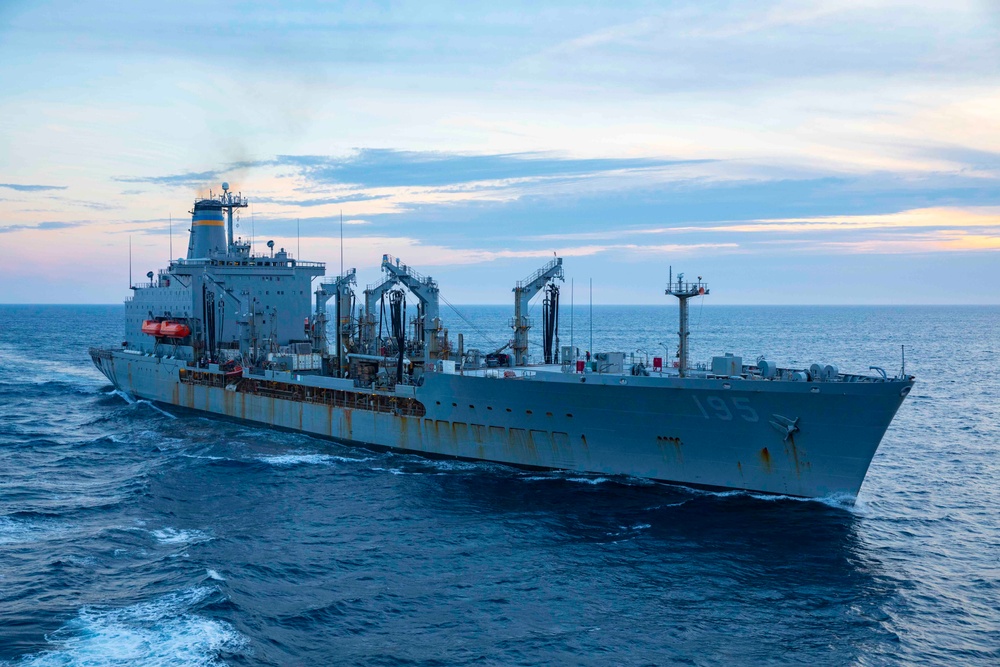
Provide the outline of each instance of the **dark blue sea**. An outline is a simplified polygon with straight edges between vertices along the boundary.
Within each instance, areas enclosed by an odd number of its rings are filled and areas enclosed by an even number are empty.
[[[867,371],[872,364],[897,373],[906,344],[906,369],[919,379],[883,441],[855,505],[842,499],[815,501],[689,490],[631,479],[525,472],[498,465],[437,461],[370,451],[124,399],[91,365],[86,348],[121,341],[123,308],[115,306],[0,306],[0,664],[9,665],[908,665],[998,665],[1000,657],[1000,307],[729,307],[692,304],[693,360],[728,351],[794,365],[835,362],[844,371]],[[562,341],[579,347],[658,356],[675,346],[676,309],[664,307],[595,307],[593,327],[584,306],[561,322]],[[508,307],[463,307],[469,325],[445,310],[451,332],[467,331],[466,347],[507,340]]]

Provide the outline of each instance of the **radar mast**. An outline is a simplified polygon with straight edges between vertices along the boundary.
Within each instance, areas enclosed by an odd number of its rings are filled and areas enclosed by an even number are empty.
[[[219,200],[222,205],[222,209],[227,211],[228,250],[231,254],[234,250],[233,211],[234,208],[244,208],[248,207],[248,201],[239,193],[235,195],[229,191],[229,182],[222,182],[223,193]]]
[[[672,278],[672,265],[665,294],[677,297],[679,301],[679,328],[678,369],[680,378],[686,377],[688,365],[688,344],[687,340],[690,333],[688,325],[688,299],[698,296],[709,295],[707,284],[702,282],[700,275],[697,282],[684,282],[684,273],[679,273],[676,283]]]

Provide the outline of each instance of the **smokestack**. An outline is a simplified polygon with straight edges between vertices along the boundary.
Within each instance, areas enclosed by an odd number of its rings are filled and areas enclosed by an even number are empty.
[[[215,199],[202,199],[195,202],[192,219],[187,259],[200,259],[207,258],[212,254],[220,254],[225,253],[227,248],[226,229],[222,202]]]

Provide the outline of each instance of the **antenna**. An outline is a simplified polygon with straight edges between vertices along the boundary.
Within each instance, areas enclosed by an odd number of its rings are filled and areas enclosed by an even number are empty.
[[[901,351],[902,363],[901,372],[902,378],[906,379],[905,366],[905,345],[901,345]]]
[[[169,214],[169,259],[172,263],[173,256],[172,245],[172,214]]]
[[[129,239],[129,282],[130,290],[132,287],[132,239],[130,234]]]
[[[297,217],[297,250],[296,257],[301,260],[301,255],[300,232],[300,221]]]
[[[590,351],[592,355],[594,354],[593,337],[593,281],[591,277],[590,279],[590,345]]]
[[[340,215],[340,261],[341,259],[340,273],[343,277],[344,271],[344,259],[343,236],[343,214],[341,208]]]
[[[571,278],[571,347],[573,348],[574,362],[578,355],[575,348],[574,337],[574,326],[575,304],[575,299],[574,278]]]
[[[255,232],[254,225],[255,221],[254,210],[251,205],[251,256],[253,253],[253,248]]]

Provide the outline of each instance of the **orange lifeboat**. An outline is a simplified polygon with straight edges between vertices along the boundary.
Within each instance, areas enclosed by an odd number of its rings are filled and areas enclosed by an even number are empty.
[[[169,338],[183,338],[189,336],[191,332],[190,328],[186,325],[177,322],[165,321],[160,325],[160,335]]]
[[[158,337],[162,335],[161,330],[161,323],[154,320],[145,320],[142,324],[141,331],[145,334]]]

